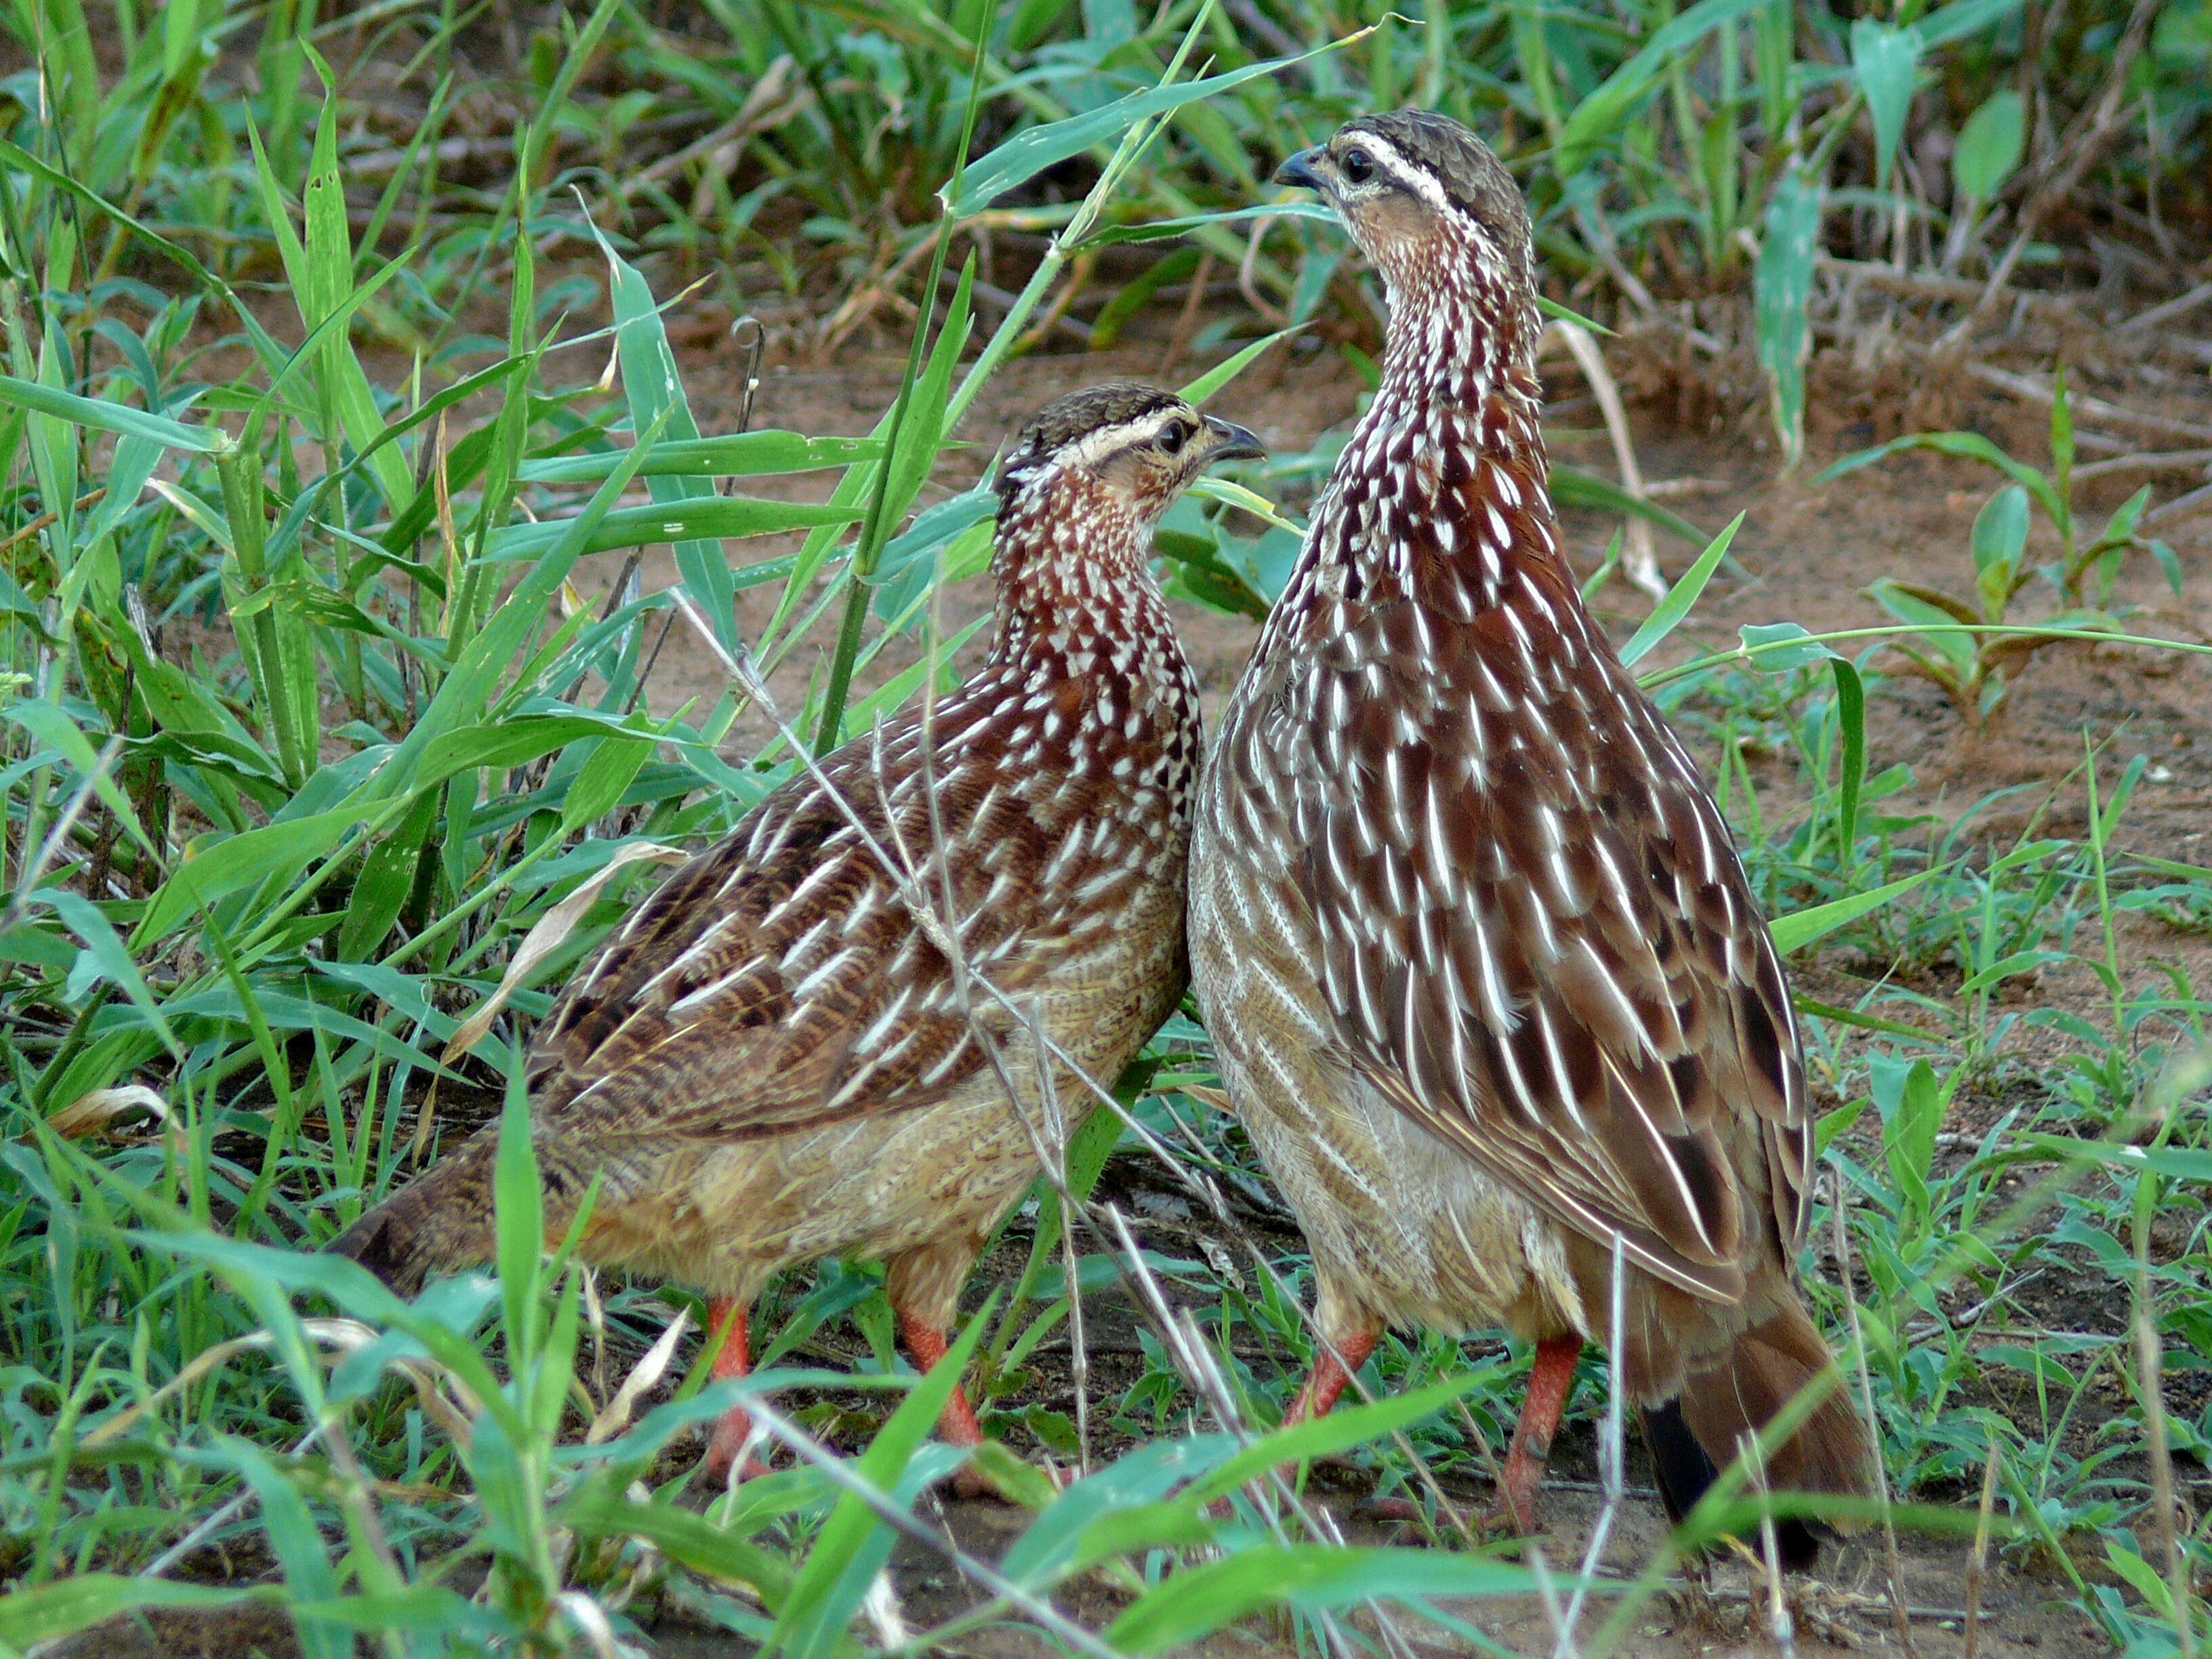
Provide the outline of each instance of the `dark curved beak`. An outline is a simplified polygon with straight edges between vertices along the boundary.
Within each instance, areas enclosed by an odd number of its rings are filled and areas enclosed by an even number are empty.
[[[1326,156],[1326,147],[1317,146],[1293,155],[1284,161],[1274,175],[1273,183],[1281,185],[1323,190],[1326,183],[1316,165]]]
[[[1265,459],[1267,452],[1255,434],[1244,427],[1209,416],[1202,417],[1214,441],[1206,456],[1207,463],[1232,459]]]

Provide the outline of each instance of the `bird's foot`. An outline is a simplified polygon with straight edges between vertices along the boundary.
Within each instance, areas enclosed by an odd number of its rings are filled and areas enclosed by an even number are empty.
[[[736,1479],[741,1481],[759,1478],[771,1473],[767,1465],[750,1450],[755,1437],[750,1416],[741,1409],[732,1409],[715,1423],[702,1466],[708,1479],[719,1487],[731,1484],[732,1466],[738,1466]]]

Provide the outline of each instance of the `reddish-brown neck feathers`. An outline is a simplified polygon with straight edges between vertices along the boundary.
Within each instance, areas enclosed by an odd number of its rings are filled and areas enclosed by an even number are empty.
[[[1455,236],[1447,218],[1423,257],[1418,276],[1404,271],[1390,279],[1393,314],[1381,388],[1356,428],[1316,514],[1304,555],[1268,632],[1330,631],[1345,623],[1344,605],[1371,606],[1407,598],[1447,623],[1468,624],[1483,614],[1516,602],[1545,609],[1572,603],[1548,495],[1534,352],[1536,323],[1527,283],[1480,255],[1472,238]]]
[[[1148,568],[1148,523],[1133,503],[1085,470],[1051,465],[1012,494],[1000,509],[992,571],[1000,595],[994,658],[1016,658],[1044,647],[1064,653],[1078,640],[1095,638],[1133,641],[1167,624],[1164,603]]]

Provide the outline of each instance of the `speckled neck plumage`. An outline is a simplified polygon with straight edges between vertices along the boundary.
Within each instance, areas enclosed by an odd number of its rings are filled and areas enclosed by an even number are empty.
[[[1533,362],[1537,319],[1527,278],[1484,260],[1472,238],[1443,236],[1405,269],[1383,262],[1394,315],[1379,392],[1358,424],[1316,514],[1304,552],[1260,647],[1264,656],[1288,635],[1340,633],[1348,622],[1343,608],[1406,598],[1450,621],[1467,623],[1528,591],[1540,607],[1572,591],[1562,570],[1539,416],[1540,392]],[[1540,591],[1528,588],[1527,576],[1541,570]]]
[[[1000,595],[991,661],[1041,680],[1081,679],[1103,675],[1140,679],[1146,696],[1167,700],[1194,721],[1197,710],[1195,684],[1178,645],[1161,592],[1149,568],[1151,526],[1131,501],[1084,473],[1054,467],[1042,471],[1014,495],[1001,513],[992,569]]]

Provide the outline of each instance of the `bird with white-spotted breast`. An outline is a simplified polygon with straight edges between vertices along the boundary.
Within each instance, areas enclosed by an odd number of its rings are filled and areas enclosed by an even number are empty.
[[[979,1249],[1036,1177],[1053,1122],[1072,1133],[1097,1098],[1086,1078],[1109,1085],[1178,1002],[1186,981],[1185,881],[1192,794],[1203,746],[1196,685],[1150,566],[1152,529],[1186,486],[1211,463],[1261,453],[1253,435],[1154,388],[1115,382],[1060,398],[1023,428],[997,473],[995,633],[987,661],[965,683],[844,745],[768,796],[726,840],[683,865],[621,927],[537,1030],[526,1060],[532,1141],[544,1185],[548,1245],[566,1237],[594,1179],[599,1183],[579,1250],[585,1261],[690,1285],[713,1299],[721,1378],[745,1373],[750,1305],[778,1272],[835,1255],[883,1262],[908,1349],[924,1369],[937,1361]],[[496,1128],[483,1130],[331,1243],[403,1291],[491,1256]],[[717,1425],[709,1467],[726,1471],[750,1433],[741,1408]],[[981,1430],[957,1390],[942,1426],[949,1441],[976,1444]]]
[[[1821,1403],[1765,1458],[1772,1487],[1857,1495],[1869,1481],[1867,1439],[1796,1283],[1808,1214],[1813,1127],[1792,1009],[1778,956],[1723,822],[1683,748],[1580,603],[1549,500],[1534,358],[1539,333],[1529,216],[1510,175],[1472,132],[1443,117],[1413,112],[1361,118],[1285,165],[1278,181],[1319,190],[1383,277],[1389,309],[1382,380],[1316,506],[1299,559],[1225,714],[1200,789],[1191,878],[1193,976],[1232,1105],[1310,1238],[1323,1352],[1294,1413],[1325,1413],[1389,1325],[1462,1330],[1497,1322],[1537,1345],[1536,1369],[1501,1483],[1504,1517],[1528,1530],[1548,1448],[1586,1340],[1613,1349],[1615,1379],[1644,1409],[1663,1492],[1679,1512],[1802,1388],[1820,1380]],[[1615,1248],[1622,1262],[1622,1328],[1612,1329]]]

